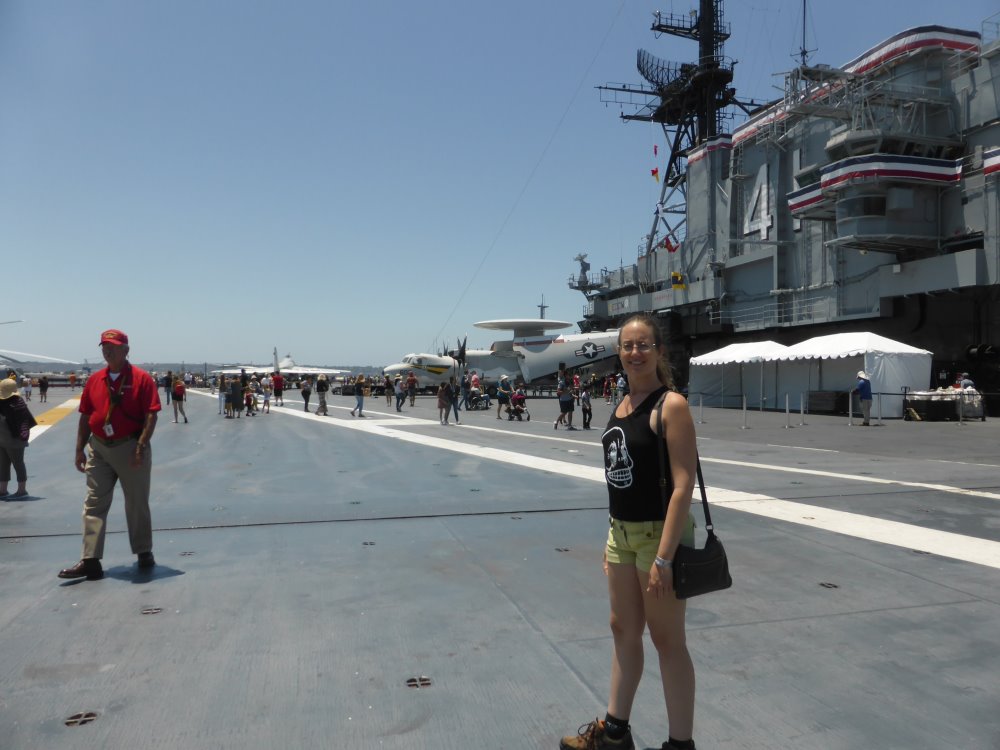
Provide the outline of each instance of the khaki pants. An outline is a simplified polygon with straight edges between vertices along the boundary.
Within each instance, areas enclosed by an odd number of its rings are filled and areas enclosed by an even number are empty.
[[[107,516],[111,506],[115,484],[120,481],[125,503],[125,511],[132,554],[152,551],[152,533],[149,503],[151,468],[151,447],[147,447],[143,454],[142,464],[137,467],[132,466],[131,460],[135,453],[137,440],[133,438],[115,446],[107,446],[92,435],[89,442],[90,450],[85,470],[88,490],[83,512],[83,558],[101,559],[103,555]]]
[[[861,400],[860,403],[862,411],[863,423],[867,425],[870,421],[871,405],[872,407],[872,400]]]

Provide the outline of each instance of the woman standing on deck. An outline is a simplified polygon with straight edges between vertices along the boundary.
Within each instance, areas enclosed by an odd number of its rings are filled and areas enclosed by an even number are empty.
[[[27,474],[24,458],[24,452],[28,445],[30,429],[37,424],[22,397],[17,394],[17,384],[15,380],[8,378],[0,381],[0,497],[22,498],[27,496],[26,486]],[[17,490],[10,496],[8,490],[12,465],[16,476]]]
[[[451,401],[452,395],[451,384],[444,382],[440,382],[437,394],[437,405],[439,412],[439,418],[440,424],[445,425],[449,424],[448,420],[448,416],[451,410]]]
[[[307,376],[300,381],[300,393],[304,401],[304,410],[309,413],[309,403],[312,392],[312,384],[310,378]]]
[[[694,425],[685,399],[672,389],[669,365],[661,332],[652,318],[642,315],[631,317],[619,331],[618,350],[630,389],[614,410],[602,439],[609,499],[610,529],[605,550],[605,570],[608,577],[613,648],[609,698],[606,716],[581,727],[577,735],[562,738],[561,750],[634,749],[629,718],[643,669],[643,632],[647,626],[658,657],[670,731],[663,750],[695,750],[692,738],[696,674],[686,645],[685,622],[686,602],[675,597],[672,581],[672,560],[679,544],[693,545],[693,521],[689,511],[697,462]],[[661,418],[667,451],[668,504],[665,518],[662,506],[656,420]],[[657,409],[662,396],[664,409]]]
[[[363,417],[364,396],[365,388],[365,377],[363,374],[359,374],[355,380],[354,387],[354,393],[356,400],[356,406],[351,411],[351,415],[354,416],[356,411],[358,417]]]
[[[172,385],[172,393],[174,416],[173,422],[178,423],[179,417],[183,417],[184,423],[188,423],[184,407],[184,403],[186,399],[186,386],[179,375],[174,378]]]
[[[228,417],[227,400],[227,384],[225,374],[220,374],[218,381],[218,386],[219,414],[221,415],[225,412]]]

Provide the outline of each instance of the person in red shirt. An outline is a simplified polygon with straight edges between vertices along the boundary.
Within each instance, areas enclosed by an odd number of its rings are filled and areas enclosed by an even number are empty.
[[[413,407],[415,402],[416,391],[418,386],[418,381],[412,370],[410,370],[406,379],[406,388],[409,398],[410,406]]]
[[[283,406],[283,401],[284,379],[280,372],[275,371],[272,376],[272,384],[275,402],[276,405]]]
[[[58,573],[60,578],[86,578],[93,581],[103,577],[102,562],[107,516],[110,509],[115,485],[120,482],[124,498],[126,518],[132,552],[137,555],[139,569],[150,569],[156,565],[152,552],[152,528],[149,504],[151,465],[150,442],[161,406],[157,385],[147,372],[130,364],[127,359],[129,351],[128,337],[119,330],[111,329],[102,333],[100,342],[102,354],[108,366],[88,378],[81,396],[79,421],[74,464],[79,472],[86,473],[88,490],[83,511],[83,553],[79,563]]]

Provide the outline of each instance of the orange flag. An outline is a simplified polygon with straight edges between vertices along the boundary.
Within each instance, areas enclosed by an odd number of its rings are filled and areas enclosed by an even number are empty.
[[[652,175],[658,184],[659,181],[659,171],[658,166],[657,168],[653,168],[651,171],[651,175]]]

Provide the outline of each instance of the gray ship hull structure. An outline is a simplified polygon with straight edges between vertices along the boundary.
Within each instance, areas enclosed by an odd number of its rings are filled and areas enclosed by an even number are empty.
[[[810,337],[846,331],[867,330],[935,352],[933,387],[943,371],[949,384],[956,371],[971,371],[979,387],[1000,392],[1000,307],[997,290],[1000,273],[1000,45],[996,35],[937,26],[909,29],[871,48],[840,68],[801,65],[786,77],[784,97],[754,112],[738,127],[689,142],[678,157],[679,169],[665,181],[652,230],[635,264],[591,274],[585,262],[569,284],[585,294],[582,329],[613,328],[638,310],[657,314],[673,344],[674,364],[684,375],[688,358],[741,340],[770,339],[789,346]],[[674,124],[663,123],[669,137]]]

